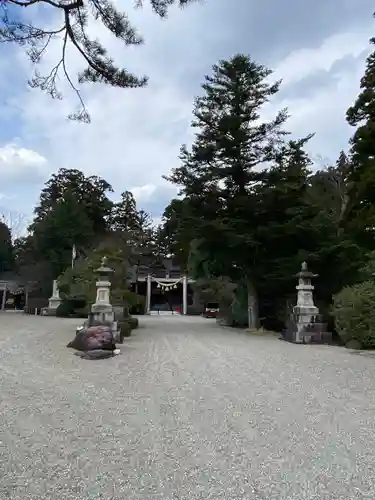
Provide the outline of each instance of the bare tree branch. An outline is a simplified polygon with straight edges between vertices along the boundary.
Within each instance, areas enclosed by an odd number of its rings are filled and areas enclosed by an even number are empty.
[[[8,0],[8,3],[11,3],[20,6],[27,7],[34,4],[38,3],[41,0],[30,0],[26,2],[22,2],[17,0]],[[59,4],[54,2],[51,0],[43,0],[44,2],[53,6],[54,7],[60,8],[60,6]]]
[[[29,223],[28,219],[27,219],[26,215],[19,212],[10,210],[5,207],[0,207],[0,222],[3,222],[9,229],[11,233],[13,243],[17,239],[25,235],[26,233],[26,229]]]

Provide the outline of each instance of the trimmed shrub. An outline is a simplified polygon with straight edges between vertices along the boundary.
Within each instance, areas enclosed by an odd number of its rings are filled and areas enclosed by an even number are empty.
[[[87,301],[86,297],[82,296],[70,296],[72,297],[68,297],[69,303],[70,302],[72,307],[74,310],[78,310],[83,309],[87,307]]]
[[[131,327],[130,321],[126,320],[127,321],[122,321],[118,323],[118,327],[120,331],[120,343],[122,343],[124,338],[126,337],[130,337],[132,328]]]
[[[347,347],[357,346],[356,348],[375,348],[375,310],[374,306],[375,300],[375,282],[371,281],[366,281],[350,287],[346,287],[333,297],[333,305],[332,312],[334,317],[336,330],[344,343]]]
[[[131,329],[135,329],[138,328],[139,324],[139,322],[138,318],[134,317],[130,317],[128,321],[129,321],[131,328]]]
[[[130,305],[129,312],[130,314],[143,315],[145,314],[145,297],[141,296],[142,295],[137,295],[137,302]]]
[[[69,317],[72,314],[74,314],[74,308],[70,300],[65,300],[57,307],[56,312],[56,317],[65,318]]]
[[[74,309],[74,312],[69,316],[72,316],[76,318],[87,318],[89,313],[89,309],[88,307],[84,307],[82,308],[78,308]]]

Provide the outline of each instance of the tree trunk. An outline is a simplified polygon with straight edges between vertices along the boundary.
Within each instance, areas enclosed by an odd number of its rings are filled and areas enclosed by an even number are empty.
[[[258,303],[256,290],[251,280],[247,280],[248,302],[248,327],[254,329],[259,327]]]

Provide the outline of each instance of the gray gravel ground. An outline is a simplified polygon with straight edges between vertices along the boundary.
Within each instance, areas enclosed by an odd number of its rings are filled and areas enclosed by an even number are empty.
[[[334,347],[289,345],[272,337],[250,337],[236,331],[220,328],[210,319],[175,317],[148,317],[140,319],[142,327],[123,345],[121,355],[107,360],[88,361],[78,358],[65,346],[72,337],[76,321],[4,313],[0,317],[0,499],[24,500],[113,499],[141,500],[238,500],[329,500],[375,499],[375,359]]]

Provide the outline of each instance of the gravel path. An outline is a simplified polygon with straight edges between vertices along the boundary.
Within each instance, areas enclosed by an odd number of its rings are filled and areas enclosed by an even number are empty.
[[[0,499],[25,500],[115,499],[128,500],[349,500],[375,499],[375,359],[334,347],[289,345],[272,337],[251,337],[233,330],[220,328],[210,319],[175,317],[141,317],[141,327],[122,347],[121,355],[111,359],[91,361],[79,359],[65,345],[72,337],[77,321],[4,313],[0,318]]]

